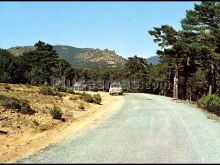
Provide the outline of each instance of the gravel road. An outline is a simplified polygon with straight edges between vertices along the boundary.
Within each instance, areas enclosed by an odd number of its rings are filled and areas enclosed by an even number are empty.
[[[147,94],[126,94],[123,96],[111,96],[114,97],[123,97],[124,100],[122,105],[116,108],[120,109],[95,128],[83,132],[76,136],[68,137],[68,139],[63,142],[51,145],[41,152],[28,158],[22,160],[16,163],[220,163],[220,123],[209,119],[199,110],[191,107],[182,103],[178,103],[166,97]]]

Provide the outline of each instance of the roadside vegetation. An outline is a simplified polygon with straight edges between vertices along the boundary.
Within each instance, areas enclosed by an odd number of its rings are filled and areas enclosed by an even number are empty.
[[[206,95],[202,96],[202,97],[198,102],[198,106],[206,110],[219,116],[220,116],[220,97],[218,95],[212,94],[214,95]]]
[[[0,131],[3,133],[15,134],[22,130],[24,132],[29,129],[34,129],[38,130],[43,131],[49,130],[59,124],[58,121],[62,121],[62,122],[75,120],[73,114],[82,111],[82,113],[86,113],[86,111],[93,111],[88,107],[88,103],[96,104],[100,104],[101,100],[101,95],[99,94],[92,95],[85,92],[76,92],[72,89],[68,88],[58,88],[47,86],[35,86],[19,84],[9,84],[1,83],[0,86]]]

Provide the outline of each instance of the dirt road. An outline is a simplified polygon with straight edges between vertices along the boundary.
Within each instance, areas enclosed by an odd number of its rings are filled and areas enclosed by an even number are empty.
[[[22,163],[220,163],[220,123],[209,119],[199,110],[182,103],[173,102],[170,98],[159,96],[144,94],[125,94],[123,97],[123,105],[115,107],[117,110],[98,126],[82,132],[74,136],[70,136],[64,141],[50,146],[43,151],[26,159],[18,161]]]

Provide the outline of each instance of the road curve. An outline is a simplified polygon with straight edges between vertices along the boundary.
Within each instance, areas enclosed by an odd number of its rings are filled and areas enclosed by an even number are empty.
[[[213,120],[207,119],[203,113],[197,109],[181,103],[177,103],[166,97],[146,94],[125,94],[123,105],[119,107],[119,110],[97,127],[77,136],[69,137],[67,141],[51,145],[41,152],[28,158],[21,160],[16,163],[220,163],[220,123]],[[122,97],[120,96],[111,96],[114,97]]]

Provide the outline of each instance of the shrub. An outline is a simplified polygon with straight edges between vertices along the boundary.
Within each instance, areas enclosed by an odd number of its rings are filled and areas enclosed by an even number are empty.
[[[85,107],[83,103],[81,101],[78,107],[79,109],[84,111],[85,109]]]
[[[4,108],[17,109],[21,109],[21,106],[19,100],[15,98],[11,97],[12,98],[4,96],[2,96],[1,94],[0,99],[2,103],[2,106],[6,107]]]
[[[48,124],[45,124],[41,125],[39,129],[41,130],[39,131],[46,131],[50,129],[51,127],[52,126]]]
[[[101,103],[102,99],[100,94],[98,93],[94,95],[93,98],[94,103],[99,104]]]
[[[62,112],[60,108],[58,106],[54,106],[52,110],[50,111],[50,115],[51,114],[53,119],[56,119],[61,120],[62,116]]]
[[[21,107],[20,112],[23,114],[29,114],[30,115],[35,113],[35,111],[34,110],[30,108],[30,106],[27,101],[22,101],[21,103]]]
[[[62,92],[66,92],[67,90],[68,89],[62,86],[62,81],[60,81],[54,85],[54,90],[57,91]]]
[[[73,89],[67,88],[66,91],[66,93],[69,93],[75,95],[75,91]]]
[[[57,96],[62,97],[66,95],[60,92],[55,91],[54,93],[53,91],[53,96]]]
[[[87,102],[92,103],[93,102],[93,98],[92,95],[86,93],[86,94],[81,95],[83,100]]]
[[[3,107],[4,106],[6,108],[14,109],[18,109],[19,112],[23,114],[34,114],[35,112],[32,108],[31,110],[29,103],[25,100],[20,100],[13,97],[9,97],[1,95],[0,94],[0,99]]]
[[[206,95],[202,96],[200,100],[199,100],[197,104],[198,104],[198,106],[204,109],[205,109],[210,112],[214,113],[218,115],[220,115],[220,97],[217,95],[214,94],[210,95]]]
[[[41,124],[35,119],[34,118],[33,123],[35,126],[39,126]]]
[[[49,87],[45,86],[41,86],[40,89],[40,93],[44,95],[54,95],[54,91]]]
[[[75,95],[82,95],[82,93],[78,92],[75,91]],[[84,91],[83,93],[85,93]]]
[[[69,100],[78,100],[79,98],[79,96],[73,96],[69,97]]]
[[[7,84],[3,87],[7,90],[11,90],[11,86]]]
[[[87,94],[84,90],[81,94],[80,92],[79,95],[84,96],[88,95],[88,92]]]

